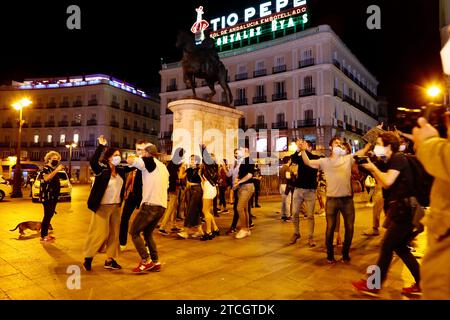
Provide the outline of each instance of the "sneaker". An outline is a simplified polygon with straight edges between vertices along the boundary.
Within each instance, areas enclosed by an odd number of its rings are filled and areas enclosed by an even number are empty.
[[[192,235],[193,239],[194,238],[202,237],[204,234],[197,231],[198,232],[196,232],[193,234]]]
[[[147,271],[154,272],[160,272],[161,270],[161,263],[159,262],[155,263],[154,262],[154,267]]]
[[[369,289],[367,286],[367,281],[362,279],[361,280],[355,281],[352,282],[352,284],[353,288],[359,292],[366,294],[371,296],[378,297],[379,289]]]
[[[422,295],[422,291],[420,287],[415,283],[409,287],[406,287],[402,289],[402,294],[405,295]]]
[[[47,236],[43,238],[41,236],[40,241],[42,243],[52,243],[54,242],[56,238],[52,236],[48,236],[50,235]]]
[[[371,229],[371,230],[363,232],[362,234],[366,236],[379,236],[380,234],[378,230],[379,229]]]
[[[236,234],[235,238],[238,239],[242,239],[251,235],[251,232],[250,231],[246,231],[242,229]]]
[[[260,208],[262,207],[258,204],[254,207],[259,208]]]
[[[202,241],[212,240],[214,237],[213,233],[208,234],[206,233],[204,234],[200,237],[201,242]]]
[[[121,269],[123,268],[113,259],[109,259],[111,260],[106,260],[104,266],[105,269],[112,269],[116,270]]]
[[[255,224],[253,223],[249,225],[249,228],[250,230],[254,228],[255,226]]]
[[[228,235],[233,234],[237,232],[236,228],[230,228],[227,232],[226,234]]]
[[[333,258],[331,259],[327,258],[327,263],[330,264],[335,264],[338,262]]]
[[[86,271],[91,271],[91,267],[93,259],[94,258],[85,258],[84,262],[83,263],[83,267],[85,270]]]
[[[292,220],[292,217],[289,217],[285,216],[280,219],[284,221],[288,221]]]
[[[290,243],[291,245],[296,243],[298,239],[302,238],[301,237],[300,234],[294,233],[292,237],[291,238]]]
[[[145,271],[149,271],[156,267],[157,264],[153,263],[153,261],[148,262],[150,263],[146,263],[142,261],[141,261],[137,267],[132,270],[132,272],[136,273],[140,273]],[[160,270],[160,265],[159,268]]]
[[[171,232],[177,233],[182,231],[182,229],[175,227],[171,229]]]
[[[214,237],[216,236],[220,236],[220,229],[216,229],[218,230],[214,230],[212,233]]]
[[[252,220],[253,219],[257,219],[257,218],[255,215],[251,215]]]
[[[219,213],[225,214],[229,213],[229,210],[227,209],[223,210]]]
[[[181,232],[177,233],[177,234],[180,238],[187,239],[189,238],[189,234],[185,231]]]
[[[158,232],[163,235],[165,236],[169,235],[169,233],[163,229],[159,229]]]
[[[346,263],[350,263],[351,259],[348,255],[344,255],[341,260],[341,262]]]
[[[311,248],[316,246],[316,244],[314,240],[313,239],[309,239],[308,242],[309,247],[311,247]]]

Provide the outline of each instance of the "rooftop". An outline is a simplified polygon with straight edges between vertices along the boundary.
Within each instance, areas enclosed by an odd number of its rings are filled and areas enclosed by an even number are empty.
[[[87,86],[91,85],[106,84],[145,98],[150,98],[150,95],[119,79],[103,74],[90,74],[92,75],[46,78],[32,78],[26,79],[22,82],[17,82],[13,81],[12,88],[23,90],[46,89],[64,88],[73,87]]]

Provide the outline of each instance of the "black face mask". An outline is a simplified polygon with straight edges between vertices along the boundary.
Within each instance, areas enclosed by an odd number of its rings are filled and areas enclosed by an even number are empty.
[[[59,163],[59,161],[57,160],[52,160],[51,162],[51,166],[54,167],[56,167]]]

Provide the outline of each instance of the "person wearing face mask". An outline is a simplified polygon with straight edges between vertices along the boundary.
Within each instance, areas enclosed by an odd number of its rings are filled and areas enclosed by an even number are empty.
[[[239,171],[239,167],[241,159],[239,156],[240,153],[238,149],[234,149],[234,163],[230,165],[230,168],[225,167],[227,173],[227,177],[231,177],[231,181],[233,187],[236,179],[237,179]],[[229,230],[227,231],[227,235],[236,233],[237,224],[239,219],[239,214],[237,209],[238,199],[238,189],[233,189],[229,191],[231,192],[229,193],[233,193],[233,218],[232,223]]]
[[[41,190],[40,195],[44,210],[44,215],[41,228],[41,242],[46,243],[54,242],[55,237],[48,235],[48,230],[51,220],[54,215],[60,192],[60,182],[57,175],[59,171],[63,170],[64,166],[60,164],[61,157],[59,153],[54,151],[51,151],[46,154],[44,159],[46,163],[40,174],[40,188]]]
[[[125,250],[127,242],[129,223],[130,218],[135,209],[139,208],[140,203],[142,199],[142,175],[141,171],[135,168],[135,169],[127,174],[125,185],[124,204],[122,210],[120,226],[119,237],[119,241],[121,250]],[[137,142],[136,143],[136,155],[141,158],[145,146],[149,142],[142,140]]]
[[[102,134],[98,139],[98,146],[93,156],[90,161],[90,165],[95,175],[95,180],[88,199],[88,208],[93,212],[84,248],[84,254],[85,258],[83,266],[86,271],[90,271],[91,269],[93,258],[105,242],[107,258],[105,261],[104,268],[109,269],[121,269],[121,267],[116,261],[119,254],[119,237],[120,209],[124,194],[125,187],[125,174],[131,170],[131,168],[119,166],[122,159],[120,151],[114,148],[105,148],[107,141]]]
[[[380,269],[381,286],[386,279],[388,271],[393,258],[394,251],[405,264],[415,279],[415,283],[411,286],[403,289],[402,294],[421,294],[420,281],[420,267],[416,259],[407,246],[410,240],[414,230],[414,226],[412,222],[413,217],[411,208],[410,199],[414,197],[413,180],[413,172],[410,168],[406,155],[399,151],[400,141],[398,137],[392,132],[385,132],[378,137],[374,152],[377,157],[386,157],[387,161],[387,171],[383,172],[370,161],[362,166],[373,174],[378,183],[383,187],[383,196],[385,200],[384,208],[387,215],[384,225],[387,229],[383,238],[378,260],[376,264]],[[353,281],[353,287],[363,293],[376,294],[381,288],[368,289],[367,280]]]
[[[351,183],[351,169],[355,161],[353,155],[347,155],[340,138],[335,137],[330,140],[329,146],[332,151],[331,157],[314,160],[310,160],[307,152],[302,152],[302,158],[305,164],[313,168],[323,170],[327,183],[326,219],[327,223],[326,232],[327,262],[331,264],[336,262],[334,255],[333,238],[339,211],[344,219],[345,234],[342,252],[342,261],[347,263],[351,261],[349,253],[352,241],[354,229],[355,213]],[[367,144],[364,149],[358,151],[354,155],[363,156],[369,149],[371,144]],[[306,146],[302,145],[302,150],[306,150]]]

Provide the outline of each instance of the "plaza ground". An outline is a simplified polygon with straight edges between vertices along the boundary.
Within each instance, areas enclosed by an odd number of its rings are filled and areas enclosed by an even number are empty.
[[[261,197],[262,208],[252,210],[257,217],[251,237],[241,240],[223,234],[230,226],[233,211],[216,219],[223,235],[211,241],[203,242],[195,239],[179,240],[175,234],[164,236],[155,231],[154,235],[162,264],[162,271],[158,273],[132,274],[131,269],[137,266],[140,259],[130,239],[127,247],[118,260],[124,269],[112,271],[103,268],[105,254],[98,254],[94,259],[92,272],[85,272],[81,267],[83,257],[83,247],[91,215],[86,205],[89,186],[74,186],[72,201],[58,204],[52,223],[56,240],[54,244],[41,244],[37,233],[28,230],[25,239],[18,240],[18,230],[10,232],[19,223],[25,221],[41,221],[43,213],[42,205],[34,203],[27,196],[23,199],[7,199],[0,204],[0,299],[66,299],[70,300],[111,299],[196,299],[232,299],[281,299],[294,300],[323,299],[344,300],[369,298],[352,290],[351,281],[364,277],[367,267],[374,264],[377,258],[381,237],[368,238],[361,233],[370,228],[372,221],[371,208],[366,207],[360,195],[355,195],[356,217],[350,264],[338,263],[334,265],[327,264],[324,241],[326,218],[316,215],[315,239],[318,245],[314,248],[308,247],[306,238],[307,220],[301,219],[301,232],[304,236],[294,245],[288,244],[293,231],[292,223],[280,221],[280,196]],[[390,272],[379,299],[407,299],[400,294],[402,286],[409,286],[413,281],[409,272],[399,258],[395,256]],[[67,269],[72,264],[81,268],[81,288],[72,290],[67,287],[68,274]],[[341,258],[340,251],[342,247],[336,247],[336,260]],[[420,235],[419,244],[424,238]],[[28,188],[23,194],[28,195]]]

